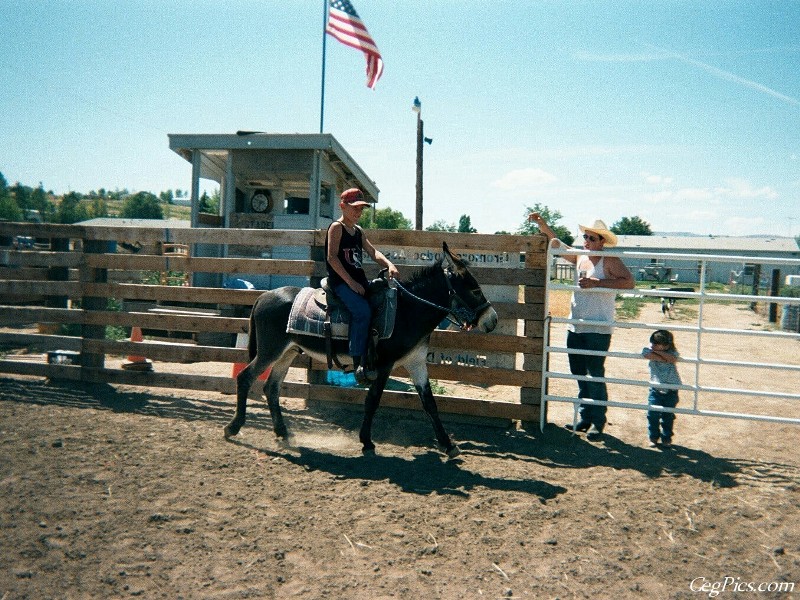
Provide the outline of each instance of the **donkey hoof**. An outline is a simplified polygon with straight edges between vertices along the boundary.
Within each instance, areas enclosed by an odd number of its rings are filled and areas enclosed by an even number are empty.
[[[282,438],[284,439],[288,437],[288,430],[286,426],[284,425],[280,425],[282,426],[278,426],[274,427],[274,432],[277,437]]]
[[[446,451],[446,453],[449,459],[454,459],[460,456],[461,455],[461,451],[459,447],[457,445],[453,445],[451,448]]]
[[[362,448],[362,455],[365,456],[372,457],[376,455],[375,448],[375,446],[368,447],[366,446]]]
[[[224,437],[225,439],[229,439],[237,435],[239,431],[239,429],[240,428],[229,425],[224,428]]]

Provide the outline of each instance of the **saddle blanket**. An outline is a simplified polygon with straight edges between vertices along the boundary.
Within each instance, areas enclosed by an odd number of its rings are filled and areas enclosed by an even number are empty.
[[[321,337],[325,337],[324,326],[326,319],[326,311],[324,305],[320,305],[316,295],[316,289],[304,286],[298,294],[293,303],[288,321],[287,332]],[[330,315],[331,335],[332,339],[348,339],[350,314],[346,311],[336,310]]]
[[[294,301],[290,313],[287,328],[288,333],[300,334],[321,337],[325,336],[326,309],[329,302],[325,290],[321,288],[304,287],[299,292]],[[373,313],[372,328],[378,332],[379,339],[389,338],[393,332],[397,304],[395,288],[387,288],[372,294],[369,298]],[[330,311],[331,335],[333,339],[348,339],[349,331],[350,313],[340,301],[335,300]]]

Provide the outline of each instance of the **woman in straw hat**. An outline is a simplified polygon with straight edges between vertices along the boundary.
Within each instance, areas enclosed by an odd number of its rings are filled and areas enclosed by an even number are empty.
[[[579,225],[584,240],[583,248],[591,254],[562,256],[568,261],[575,264],[578,288],[573,294],[569,319],[588,321],[592,324],[572,323],[568,326],[567,349],[607,352],[609,348],[615,315],[616,290],[633,288],[635,284],[632,274],[617,256],[603,256],[602,252],[605,247],[614,247],[617,243],[617,236],[608,229],[603,221],[598,219],[590,226]],[[588,431],[588,439],[600,439],[606,423],[606,406],[580,404],[580,421],[565,427],[575,431]],[[568,353],[571,374],[576,375],[602,378],[605,374],[605,356],[600,356]],[[605,382],[585,381],[578,380],[579,397],[603,401],[608,399]],[[528,220],[536,223],[540,231],[557,245],[570,249],[558,239],[539,213],[531,213]]]

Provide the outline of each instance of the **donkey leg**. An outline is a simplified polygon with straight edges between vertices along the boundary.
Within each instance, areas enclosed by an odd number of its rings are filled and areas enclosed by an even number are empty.
[[[431,421],[437,441],[444,450],[450,459],[457,457],[461,452],[457,445],[454,444],[444,428],[438,413],[438,408],[431,388],[427,370],[427,366],[424,358],[426,353],[421,353],[422,358],[410,361],[405,365],[410,374],[416,390],[421,400],[423,408],[425,412]]]
[[[359,439],[362,444],[362,454],[367,455],[374,454],[375,446],[371,438],[372,425],[374,416],[379,406],[380,400],[391,371],[391,366],[379,369],[375,380],[369,387],[365,401],[364,412],[364,416],[359,435]]]
[[[246,420],[247,397],[253,382],[268,367],[268,359],[258,356],[253,360],[237,375],[236,381],[237,389],[237,401],[236,410],[233,418],[229,424],[225,427],[224,432],[225,437],[227,438],[237,435]]]
[[[264,386],[263,391],[266,398],[273,425],[273,430],[276,436],[283,438],[287,438],[288,432],[283,417],[280,405],[280,388],[297,353],[293,351],[285,353],[273,366],[270,374]]]

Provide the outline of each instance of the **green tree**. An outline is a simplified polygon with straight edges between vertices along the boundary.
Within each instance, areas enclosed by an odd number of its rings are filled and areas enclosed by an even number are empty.
[[[548,206],[537,203],[530,207],[526,207],[525,219],[516,233],[520,235],[530,235],[538,233],[538,227],[532,222],[528,221],[528,214],[535,212],[540,214],[544,220],[551,228],[559,239],[567,245],[571,247],[575,239],[567,227],[557,224],[562,217],[561,211],[551,210]]]
[[[201,196],[200,201],[200,212],[216,215],[219,215],[220,199],[220,194],[219,189],[216,189],[210,197],[205,191]]]
[[[30,204],[33,188],[20,184],[18,181],[11,189],[12,194],[14,197],[18,206],[23,210],[34,208]]]
[[[17,204],[15,199],[8,193],[4,194],[0,193],[0,220],[4,220],[17,222],[21,222],[23,219],[23,212]]]
[[[458,232],[465,233],[477,233],[477,229],[473,228],[471,225],[471,217],[465,214],[460,217],[459,221]]]
[[[459,231],[455,224],[451,223],[447,223],[446,221],[440,219],[432,223],[432,224],[425,228],[426,231],[443,232],[454,232]]]
[[[40,182],[39,186],[32,191],[29,198],[29,207],[34,210],[38,210],[45,221],[47,215],[51,215],[55,213],[55,207],[49,198],[43,187],[42,183]]]
[[[120,214],[121,217],[126,218],[155,219],[163,219],[163,212],[158,199],[155,195],[149,192],[139,192],[129,197],[124,200]]]
[[[387,207],[388,208],[380,209],[368,210],[364,210],[358,224],[365,229],[385,229],[408,230],[412,229],[411,221],[400,212]]]
[[[113,191],[108,193],[108,199],[116,201],[121,201],[130,194],[127,188],[121,190],[118,188]]]
[[[91,204],[89,210],[91,217],[96,218],[108,217],[109,215],[108,203],[105,197],[98,195],[90,199]]]
[[[64,195],[56,210],[55,219],[57,223],[72,224],[89,219],[89,212],[85,204],[81,202],[83,196],[76,192],[70,192]]]
[[[624,217],[612,225],[610,229],[614,233],[618,235],[640,235],[651,236],[653,233],[650,224],[643,220],[638,216],[632,217]]]

